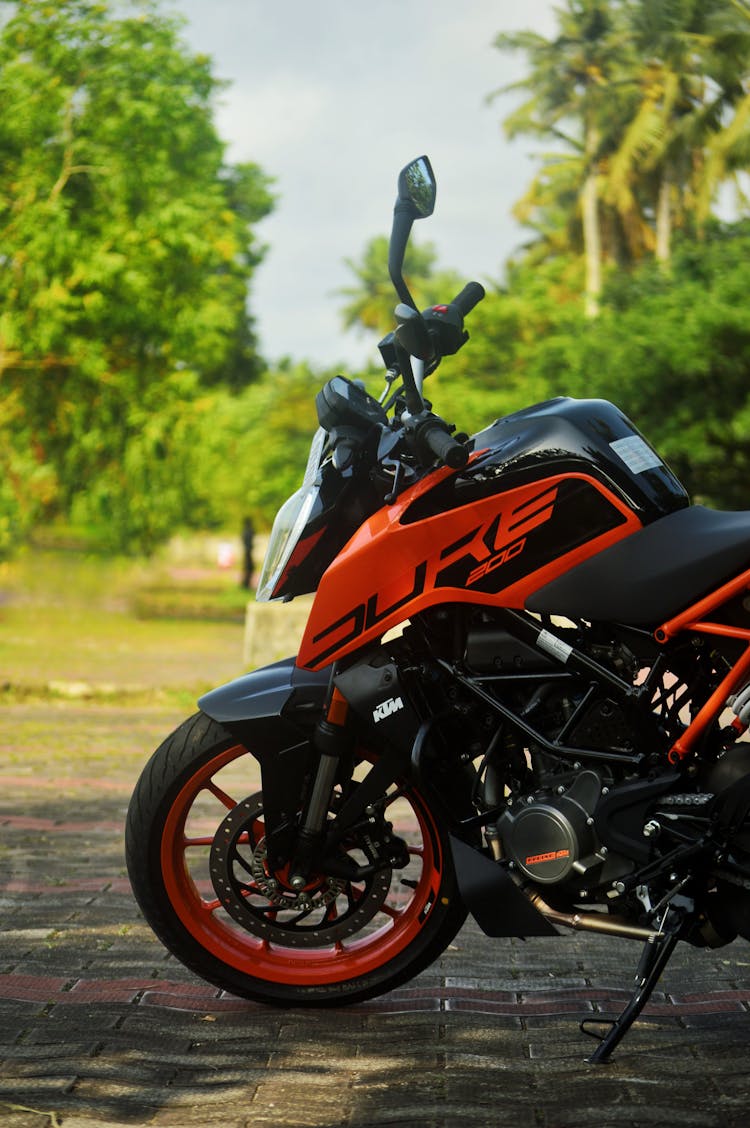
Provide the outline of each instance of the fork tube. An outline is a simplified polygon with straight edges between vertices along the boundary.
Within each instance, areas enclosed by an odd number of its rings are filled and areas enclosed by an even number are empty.
[[[350,747],[350,736],[347,726],[349,704],[337,688],[333,687],[328,703],[326,716],[318,722],[313,737],[313,745],[321,753],[310,797],[301,826],[289,883],[293,889],[304,889],[311,867],[314,850],[321,838],[342,754]]]

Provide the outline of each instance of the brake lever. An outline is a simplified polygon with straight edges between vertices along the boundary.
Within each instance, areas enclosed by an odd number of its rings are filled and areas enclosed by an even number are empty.
[[[423,317],[418,311],[401,302],[395,309],[395,314],[398,324],[395,334],[397,342],[407,351],[410,356],[427,363],[433,361],[433,342],[426,323]]]

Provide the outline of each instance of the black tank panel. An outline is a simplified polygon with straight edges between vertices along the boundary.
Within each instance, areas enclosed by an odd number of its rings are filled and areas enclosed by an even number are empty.
[[[718,512],[699,506],[692,506],[666,515],[579,565],[537,591],[526,602],[527,610],[601,621],[614,621],[633,626],[655,626],[667,620],[750,566],[750,512]]]

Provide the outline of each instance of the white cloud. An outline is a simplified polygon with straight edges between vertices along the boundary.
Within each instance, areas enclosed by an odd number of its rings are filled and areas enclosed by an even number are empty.
[[[217,126],[222,137],[229,142],[228,157],[233,160],[252,160],[271,169],[276,166],[283,167],[294,150],[305,144],[307,138],[327,112],[331,99],[331,91],[289,73],[281,73],[256,86],[241,85],[223,98],[216,115]]]

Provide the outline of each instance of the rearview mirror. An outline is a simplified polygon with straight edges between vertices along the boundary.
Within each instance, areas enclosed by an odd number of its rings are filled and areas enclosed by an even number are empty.
[[[427,156],[421,156],[413,161],[402,170],[399,176],[398,187],[399,202],[403,204],[409,204],[413,210],[412,218],[416,219],[430,216],[434,210],[436,197],[436,182],[430,162]]]
[[[404,256],[413,221],[431,215],[434,209],[436,196],[436,181],[429,159],[424,155],[411,162],[401,170],[398,180],[398,194],[394,209],[393,224],[390,238],[388,267],[390,276],[400,300],[412,308],[417,309],[402,274]]]

